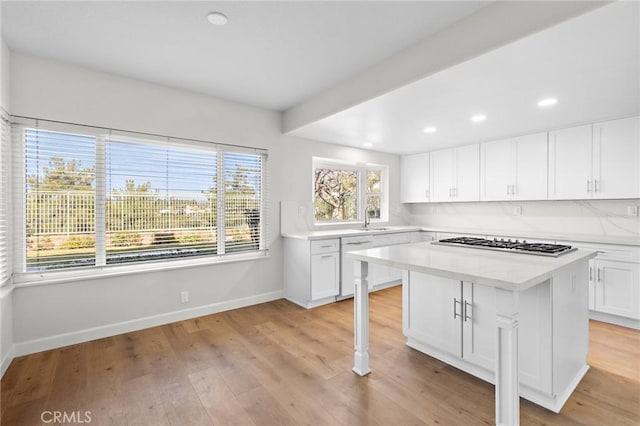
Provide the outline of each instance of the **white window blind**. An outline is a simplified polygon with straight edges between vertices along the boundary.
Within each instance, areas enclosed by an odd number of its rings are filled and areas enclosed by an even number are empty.
[[[10,217],[9,207],[10,179],[10,162],[11,154],[10,150],[11,146],[11,131],[9,119],[4,110],[0,109],[0,208],[0,286],[4,285],[11,279],[11,258],[10,254],[11,250],[10,244],[11,238],[10,232],[11,228],[9,221]]]
[[[106,142],[106,240],[107,264],[208,254],[217,254],[217,161],[215,148],[180,146],[174,145],[168,140],[164,143],[145,143],[122,140],[111,136]]]
[[[25,197],[26,257],[25,261],[27,270],[43,270],[64,268],[74,266],[95,266],[95,160],[95,137],[79,134],[57,132],[36,127],[24,129],[25,157]]]
[[[35,126],[25,126],[20,133],[24,146],[23,163],[20,179],[23,183],[24,241],[17,250],[23,258],[21,271],[27,272],[134,263],[200,256],[212,256],[266,250],[265,233],[266,202],[264,194],[266,152],[196,141],[68,125],[63,126],[41,121]]]

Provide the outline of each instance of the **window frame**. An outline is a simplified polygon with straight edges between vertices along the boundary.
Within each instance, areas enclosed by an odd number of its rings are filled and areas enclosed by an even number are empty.
[[[19,284],[54,282],[124,274],[257,259],[268,257],[267,234],[268,226],[267,181],[268,151],[264,149],[216,143],[207,141],[170,137],[134,132],[112,130],[90,126],[53,122],[22,117],[12,117],[12,146],[17,147],[13,154],[13,169],[10,174],[14,181],[12,189],[14,227],[13,258],[14,283]],[[257,248],[229,253],[225,253],[224,242],[215,254],[203,254],[186,257],[167,257],[155,260],[149,259],[124,263],[106,263],[107,249],[104,244],[107,232],[104,221],[107,211],[104,201],[106,194],[105,182],[109,175],[105,167],[104,146],[106,140],[114,136],[120,140],[125,138],[137,143],[149,143],[157,146],[162,143],[162,139],[171,141],[174,146],[201,149],[216,153],[218,165],[223,164],[226,153],[255,155],[260,159],[259,182],[259,204],[260,208],[259,237]],[[26,167],[25,132],[27,128],[38,128],[43,131],[52,131],[76,134],[81,133],[95,137],[96,151],[96,206],[100,205],[102,211],[95,216],[96,221],[94,234],[96,241],[95,265],[87,266],[74,266],[44,270],[27,270],[27,258],[26,247],[27,237],[26,202],[27,191],[26,184]],[[217,217],[222,219],[222,228],[218,228],[218,240],[224,240],[226,234],[224,224],[225,201],[224,184],[218,184],[218,208]],[[218,178],[225,176],[225,167],[218,169]]]
[[[355,163],[338,160],[317,157],[313,157],[311,174],[312,178],[311,196],[314,207],[313,224],[319,227],[326,226],[350,224],[364,224],[367,204],[367,196],[371,194],[376,196],[380,196],[380,218],[374,218],[370,219],[369,223],[384,223],[389,221],[388,185],[389,173],[389,169],[388,165],[368,163]],[[357,218],[350,220],[339,220],[317,221],[315,217],[315,187],[314,183],[315,175],[315,171],[320,168],[342,171],[355,171],[358,173],[357,186]],[[380,171],[380,193],[371,193],[367,192],[367,171]]]

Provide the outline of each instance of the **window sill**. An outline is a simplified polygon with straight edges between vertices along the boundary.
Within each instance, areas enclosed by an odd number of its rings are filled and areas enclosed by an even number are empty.
[[[267,251],[218,256],[204,257],[193,259],[176,260],[168,262],[163,261],[132,265],[117,265],[86,268],[81,270],[19,273],[14,274],[13,281],[15,288],[68,283],[78,281],[86,281],[112,277],[144,273],[157,272],[195,267],[251,261],[266,259],[270,257]]]

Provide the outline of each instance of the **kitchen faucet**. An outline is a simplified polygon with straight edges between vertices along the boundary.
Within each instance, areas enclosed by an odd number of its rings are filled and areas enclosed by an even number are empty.
[[[369,211],[365,209],[364,229],[368,229],[369,223],[370,225],[370,220]]]

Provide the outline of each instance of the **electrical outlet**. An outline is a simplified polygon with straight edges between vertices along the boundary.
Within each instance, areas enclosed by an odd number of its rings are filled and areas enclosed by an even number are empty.
[[[180,295],[181,297],[181,303],[187,303],[189,300],[189,292],[187,291],[182,291]]]
[[[627,216],[631,217],[635,217],[639,215],[638,208],[638,206],[628,206],[627,209]]]
[[[520,206],[515,206],[513,210],[513,214],[518,216],[521,215],[522,215],[522,207]]]

